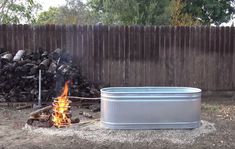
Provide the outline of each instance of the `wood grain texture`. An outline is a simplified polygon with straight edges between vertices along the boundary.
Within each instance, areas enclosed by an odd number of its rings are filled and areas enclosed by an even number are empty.
[[[52,51],[58,48],[66,49],[72,55],[73,63],[80,67],[83,75],[93,82],[99,83],[108,86],[189,86],[202,88],[204,90],[213,90],[211,91],[221,90],[226,91],[231,90],[235,90],[235,27],[213,27],[207,26],[185,27],[157,26],[115,26],[99,25],[95,26],[79,25],[41,25],[37,26],[25,25],[8,25],[2,24],[0,27],[0,48],[4,48],[14,53],[21,49],[30,49],[34,51],[41,49]]]

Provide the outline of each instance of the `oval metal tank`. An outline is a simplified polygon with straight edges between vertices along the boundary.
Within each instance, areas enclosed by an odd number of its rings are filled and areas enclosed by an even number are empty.
[[[201,89],[188,87],[110,87],[101,89],[101,127],[112,129],[189,129],[196,128],[200,126],[201,103]]]

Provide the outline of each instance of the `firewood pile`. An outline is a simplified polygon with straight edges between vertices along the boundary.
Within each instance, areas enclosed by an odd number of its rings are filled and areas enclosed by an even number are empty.
[[[66,50],[56,49],[52,52],[49,53],[48,51],[40,49],[35,52],[31,50],[20,50],[15,54],[9,52],[3,49],[0,49],[0,102],[19,102],[36,101],[38,94],[38,81],[39,77],[38,73],[40,69],[42,73],[42,101],[52,101],[52,98],[58,95],[66,79],[71,81],[70,87],[70,91],[69,95],[73,96],[88,97],[99,97],[99,91],[98,87],[90,83],[85,79],[81,75],[79,68],[72,63],[72,58]]]

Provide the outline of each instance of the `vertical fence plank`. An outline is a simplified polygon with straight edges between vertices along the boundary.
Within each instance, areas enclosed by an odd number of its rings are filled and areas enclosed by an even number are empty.
[[[55,48],[61,48],[61,25],[56,25],[55,28]],[[76,34],[76,33],[75,32],[75,34]]]
[[[173,85],[176,86],[176,68],[177,70],[176,63],[176,49],[177,41],[176,43],[177,39],[177,31],[176,33],[177,29],[178,28],[174,27],[172,29],[173,34],[171,39],[172,43],[171,45],[172,47],[171,46],[172,55],[172,59],[173,63],[172,61],[174,67],[174,71],[173,74],[174,72],[173,79]]]
[[[91,65],[90,65],[92,68],[91,67],[92,71],[92,75],[91,80],[94,81],[95,75],[95,71],[94,73],[95,67],[94,69],[95,65],[95,47],[96,49],[95,44],[95,29],[93,25],[92,28],[92,37],[91,41],[92,47],[91,54],[90,52],[92,60],[91,61]]]
[[[232,80],[232,89],[234,89],[235,87],[235,76],[234,78],[235,74],[235,27],[233,27],[235,26],[231,27],[231,47],[232,61],[232,77],[233,75]]]
[[[125,28],[125,40],[126,38],[125,47],[125,86],[130,86],[129,83],[130,85],[129,81],[130,75],[130,68],[129,70],[130,62],[130,28],[131,27],[127,26]]]
[[[69,33],[68,31],[69,40],[67,44],[68,44],[68,48],[66,48],[67,52],[69,52],[70,55],[74,55],[74,47],[75,49],[74,44],[74,35],[73,35],[75,30],[74,29],[74,25],[69,25],[69,31],[68,29]]]
[[[50,28],[51,26],[51,45],[52,43],[51,48],[52,51],[56,49],[56,40],[57,36],[56,38],[56,34],[55,30],[56,32],[55,28],[56,30],[55,24],[51,24]]]
[[[12,52],[14,52],[11,46],[12,34],[12,25],[7,25],[6,30],[6,42],[7,40],[6,45],[7,49],[11,51]]]
[[[81,36],[79,36],[79,40],[81,40],[80,45],[81,43],[81,57],[82,55],[81,63],[81,67],[82,75],[85,76],[86,76],[87,72],[86,62],[87,48],[87,35],[86,30],[87,32],[87,26],[85,25],[86,26],[81,26]],[[93,81],[94,81],[94,75],[92,75],[90,79]],[[92,53],[90,53],[93,58],[94,58]],[[94,65],[94,63],[90,64],[93,65]],[[94,70],[93,68],[93,72],[94,74]],[[95,66],[91,67],[94,68],[94,67]]]
[[[108,80],[109,80],[108,84],[110,85],[113,84],[113,79],[115,79],[111,77],[114,76],[113,71],[113,63],[112,59],[113,49],[113,26],[109,26],[108,29],[108,42],[107,40],[108,44],[108,55],[109,67],[108,65],[109,69],[108,68],[109,72],[109,75]]]
[[[129,54],[128,52],[129,56],[129,64],[128,71],[129,69],[128,74],[128,82],[130,86],[134,86],[133,85],[135,81],[135,73],[134,58],[134,53],[133,55],[135,48],[135,41],[134,36],[135,38],[134,32],[134,28],[135,30],[134,26],[130,26],[129,31]]]
[[[149,41],[149,61],[148,59],[149,63],[149,81],[148,85],[150,86],[154,86],[154,81],[155,77],[154,72],[155,74],[155,56],[154,58],[155,54],[155,49],[154,45],[155,47],[154,43],[155,41],[154,37],[155,33],[153,32],[155,32],[155,28],[153,27],[149,27],[149,38],[150,36]],[[141,78],[137,79],[140,81],[141,81]],[[141,63],[141,62],[142,61],[138,62]]]
[[[209,63],[210,70],[211,76],[210,74],[211,81],[210,85],[208,89],[209,90],[215,90],[216,86],[216,72],[217,74],[216,69],[217,68],[215,64],[216,64],[217,59],[216,58],[216,29],[215,27],[211,27],[210,36],[210,45],[211,43],[210,50],[210,65]]]
[[[119,81],[120,86],[124,86],[125,82],[125,61],[126,63],[125,58],[125,40],[126,42],[125,37],[125,28],[124,26],[120,26],[119,29],[119,54],[120,54],[119,57],[120,55],[119,59],[120,75],[120,83]]]
[[[88,40],[88,27],[87,25],[83,26],[82,35],[82,40],[83,56],[83,73],[85,77],[88,73],[88,66],[89,68],[87,60],[88,59],[88,55],[90,54],[88,50],[88,44],[90,44]],[[96,56],[97,55],[94,55],[94,60]],[[95,81],[97,81],[96,78],[95,79],[94,77]],[[94,72],[95,74],[95,69]],[[96,48],[95,50],[97,50]]]
[[[137,44],[137,48],[135,49],[136,51],[136,56],[135,60],[136,66],[136,86],[140,86],[142,81],[141,81],[143,77],[143,74],[141,72],[142,68],[141,63],[143,60],[141,60],[142,56],[141,58],[141,35],[142,37],[141,32],[142,34],[141,30],[141,26],[137,26],[136,36],[137,40],[136,38]]]
[[[47,26],[43,25],[39,27],[40,29],[40,37],[41,35],[40,43],[41,43],[40,47],[43,49],[49,50],[47,49],[46,48],[46,27]]]
[[[18,48],[15,48],[15,52],[17,52],[17,50],[24,49],[25,48],[24,35],[24,26],[20,24],[19,26],[18,24],[18,32],[19,30],[18,35],[18,40],[19,44],[18,42]]]
[[[166,26],[165,28],[164,26],[164,51],[165,51],[164,55],[165,61],[165,70],[166,68],[165,73],[166,73],[165,76],[166,76],[165,79],[165,83],[163,83],[167,86],[171,86],[172,84],[172,68],[171,64],[172,65],[170,61],[170,55],[171,53],[170,48],[171,40],[170,27]]]
[[[77,41],[76,52],[74,58],[75,60],[73,61],[75,65],[76,63],[77,65],[81,70],[81,64],[83,59],[82,52],[82,29],[81,25],[77,25],[76,28],[76,37]],[[90,75],[86,76],[89,80],[90,79],[89,76]]]
[[[161,68],[160,63],[160,54],[159,39],[159,27],[157,26],[155,27],[154,36],[154,61],[155,66],[154,69],[154,79],[153,81],[155,86],[159,86],[161,82],[159,75],[161,73],[160,66]]]
[[[223,72],[224,80],[223,84],[224,83],[222,88],[224,89],[225,88],[231,89],[232,84],[231,83],[232,76],[231,75],[231,69],[232,71],[231,65],[232,61],[230,49],[230,37],[231,39],[229,32],[229,27],[225,27],[224,32],[223,50],[223,66],[224,70]]]
[[[220,35],[221,36],[220,32],[220,28],[216,28],[216,37],[215,35],[216,41],[215,48],[216,58],[216,62],[215,64],[216,68],[216,72],[220,71],[219,65],[220,57],[219,59],[220,53],[220,49],[219,51],[220,47],[219,48],[220,44],[220,37],[221,39]],[[218,73],[216,73],[215,76],[215,85],[216,83],[215,88],[218,88],[220,84],[219,85],[219,81],[220,77],[219,79],[220,74]]]
[[[93,67],[93,60],[94,62],[93,54],[93,28],[92,26],[88,26],[88,40],[89,42],[87,46],[88,46],[87,51],[88,49],[87,53],[88,51],[88,78],[93,79],[93,74],[94,72]]]
[[[174,86],[175,82],[174,84],[175,81],[174,80],[175,71],[174,68],[175,70],[174,55],[174,47],[173,49],[174,45],[174,34],[175,36],[174,28],[170,27],[169,28],[169,33],[168,35],[170,36],[169,39],[170,37],[169,42],[169,48],[168,46],[169,56],[168,58],[169,62],[169,84],[170,86]]]
[[[4,48],[3,39],[3,30],[2,26],[4,25],[0,24],[0,48]]]
[[[181,27],[181,34],[180,47],[180,51],[179,49],[180,55],[180,69],[179,67],[180,71],[180,75],[178,76],[182,76],[180,78],[180,86],[184,86],[186,85],[186,81],[185,66],[185,42],[186,44],[185,40],[186,34],[186,29],[185,27]]]
[[[94,51],[94,64],[93,62],[94,68],[94,80],[97,81],[95,82],[100,81],[100,70],[99,72],[100,64],[100,48],[99,43],[100,39],[99,32],[99,25],[95,25],[94,28],[94,48],[95,46]]]
[[[76,50],[77,52],[77,26],[75,25],[72,26],[73,30],[72,34],[73,38],[73,46],[72,53],[69,54],[72,56],[73,62],[79,65],[79,63],[77,59],[78,58],[77,55]]]
[[[29,39],[28,38],[28,34],[29,30],[28,32],[29,28],[29,25],[25,24],[24,23],[23,29],[24,27],[24,36],[23,34],[24,42],[24,49],[29,49],[28,41]]]
[[[176,27],[175,30],[176,35],[175,35],[174,39],[175,37],[175,45],[174,49],[175,65],[176,69],[175,70],[175,78],[174,76],[175,84],[176,86],[180,86],[180,80],[179,78],[183,76],[180,76],[180,54],[179,56],[180,50],[180,44],[181,38],[180,29],[181,29],[180,27]]]
[[[113,73],[117,75],[114,75],[113,78],[114,86],[120,86],[120,82],[119,82],[121,79],[120,71],[119,58],[120,57],[119,54],[119,28],[118,26],[114,26],[113,35],[114,38],[113,39],[112,56],[113,69]]]
[[[144,82],[146,83],[143,83],[147,86],[149,86],[150,82],[151,81],[149,77],[148,77],[150,73],[150,52],[149,54],[150,48],[150,36],[149,38],[150,32],[150,27],[148,26],[146,26],[144,32],[144,56],[145,70],[144,68],[145,75]]]
[[[65,39],[66,37],[65,44],[65,50],[70,50],[71,48],[71,42],[70,44],[71,40],[71,35],[70,37],[71,29],[71,25],[67,25],[65,26],[66,28],[66,32]]]
[[[195,61],[194,66],[195,64],[195,69],[197,72],[195,76],[194,86],[196,87],[200,87],[201,83],[202,74],[201,65],[202,67],[201,63],[202,59],[201,58],[201,54],[200,56],[201,52],[201,31],[200,27],[197,26],[195,32],[196,37],[194,38],[196,38],[195,43]]]
[[[12,48],[14,51],[17,50],[16,39],[16,32],[17,32],[16,28],[16,24],[13,24],[12,28],[13,26],[12,31],[12,38],[11,42]],[[23,35],[20,36],[24,36],[22,38],[25,36]]]
[[[34,39],[35,37],[34,41],[36,51],[37,50],[42,50],[38,48],[40,48],[40,26],[35,26],[34,29],[35,27],[35,32],[34,37],[35,35]]]
[[[109,46],[108,39],[108,35],[109,33],[107,24],[106,26],[105,24],[102,28],[103,43],[102,48],[103,46],[103,56],[104,54],[103,61],[103,72],[104,70],[103,81],[105,86],[109,86],[109,61],[110,63],[109,58],[109,49],[108,44]]]
[[[3,24],[2,27],[2,33],[3,47],[7,50],[8,50],[7,47],[7,28],[6,24]]]
[[[205,29],[205,40],[204,55],[204,60],[205,66],[204,68],[205,72],[204,76],[205,74],[205,79],[209,81],[206,81],[205,86],[206,89],[208,89],[210,85],[211,81],[210,79],[212,78],[210,69],[209,65],[212,57],[210,56],[212,52],[211,51],[210,33],[210,26],[206,26]]]
[[[218,82],[218,88],[219,90],[223,89],[224,83],[224,81],[220,81],[220,80],[224,80],[225,79],[224,76],[223,60],[224,60],[223,56],[224,46],[223,47],[224,37],[225,39],[224,34],[225,28],[223,27],[220,28],[219,37],[219,44],[218,49],[219,47],[218,52],[219,56],[218,65],[218,70],[216,71],[221,71],[221,73],[219,74],[217,82]]]
[[[100,55],[101,57],[100,61],[101,65],[100,72],[100,81],[102,84],[106,84],[105,80],[106,82],[104,75],[105,77],[105,67],[106,69],[105,60],[105,56],[104,41],[104,31],[105,33],[104,26],[102,25],[100,25],[99,30],[99,35],[101,40],[99,41],[99,45],[101,53]]]
[[[62,49],[66,49],[66,27],[67,26],[63,25],[62,24],[61,29],[62,34],[61,37],[62,35],[61,40],[61,47]]]
[[[144,42],[145,36],[145,31],[144,26],[140,26],[139,29],[138,44],[138,56],[139,54],[138,60],[139,66],[138,70],[139,68],[138,75],[139,77],[136,79],[139,80],[138,84],[136,85],[140,86],[144,86],[145,84],[145,63],[146,65],[145,58],[145,53],[144,49],[145,50],[144,46],[145,46]]]
[[[190,82],[190,73],[189,68],[188,66],[190,65],[190,61],[189,56],[190,58],[189,52],[190,54],[189,50],[190,51],[189,47],[190,35],[189,37],[190,31],[189,27],[184,27],[184,50],[183,54],[184,52],[184,84],[183,82],[184,86],[189,86]]]
[[[234,51],[233,46],[233,38],[232,27],[228,27],[228,32],[226,33],[230,36],[227,37],[229,38],[228,41],[229,41],[228,44],[227,56],[229,57],[229,61],[228,63],[229,67],[228,74],[229,79],[227,80],[230,80],[229,83],[229,90],[233,90],[233,81],[230,81],[233,80],[234,76],[232,75],[233,71],[233,53],[234,53],[233,49]]]
[[[103,81],[103,76],[102,78],[103,72],[103,60],[102,62],[103,58],[103,51],[102,44],[103,40],[102,31],[102,25],[98,25],[98,39],[99,37],[98,44],[98,50],[99,52],[98,59],[99,57],[98,62],[99,63],[98,70],[98,82],[96,83],[102,83]],[[120,82],[120,79],[119,80]]]

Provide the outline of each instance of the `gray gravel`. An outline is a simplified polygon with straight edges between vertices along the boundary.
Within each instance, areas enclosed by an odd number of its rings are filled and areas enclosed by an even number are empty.
[[[99,121],[95,120],[86,123],[78,124],[73,125],[67,128],[59,128],[61,129],[53,128],[37,128],[27,125],[23,128],[26,131],[33,134],[39,134],[47,136],[53,136],[68,137],[68,136],[81,138],[92,142],[98,143],[107,142],[105,141],[120,142],[129,142],[136,143],[147,142],[152,143],[157,141],[158,140],[164,140],[169,141],[176,144],[192,144],[195,140],[197,138],[200,136],[204,136],[217,130],[216,129],[214,125],[214,124],[207,121],[202,120],[201,122],[202,124],[199,128],[191,130],[113,130],[105,129],[100,127]]]

